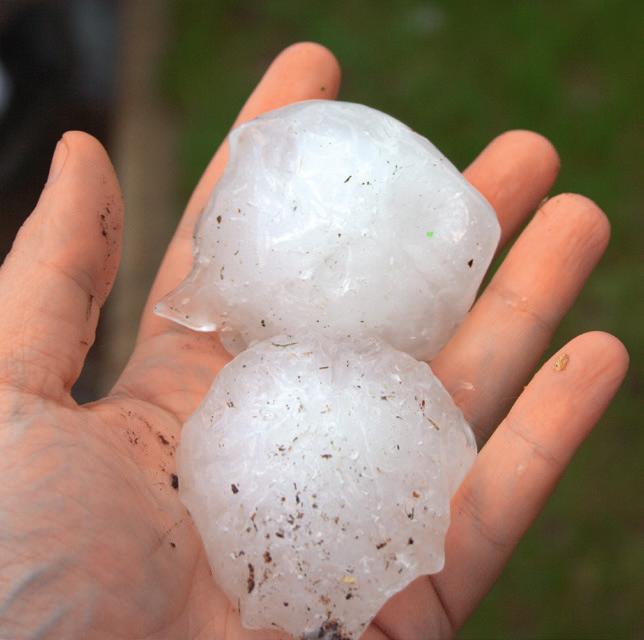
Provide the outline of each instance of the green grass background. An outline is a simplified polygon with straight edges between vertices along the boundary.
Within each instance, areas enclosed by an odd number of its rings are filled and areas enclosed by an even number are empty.
[[[464,167],[492,137],[509,128],[529,128],[548,136],[561,154],[562,170],[554,192],[575,191],[591,197],[607,212],[614,229],[609,251],[553,341],[551,351],[575,335],[596,328],[614,333],[625,342],[633,358],[629,376],[610,410],[574,460],[547,507],[519,547],[501,579],[459,635],[463,638],[630,638],[643,637],[644,514],[642,509],[644,440],[637,397],[641,387],[642,344],[637,335],[642,321],[641,216],[643,200],[642,176],[644,137],[641,125],[644,10],[642,2],[585,0],[529,2],[399,1],[370,0],[311,2],[292,0],[234,2],[205,0],[175,2],[170,50],[159,72],[160,87],[179,115],[182,173],[179,177],[182,194],[187,195],[252,88],[277,51],[298,40],[315,40],[333,50],[344,68],[341,99],[365,103],[394,115],[431,139],[458,167]]]

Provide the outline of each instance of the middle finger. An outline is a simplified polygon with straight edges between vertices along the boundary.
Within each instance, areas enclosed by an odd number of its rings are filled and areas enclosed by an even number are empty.
[[[540,359],[560,321],[569,309],[607,246],[611,229],[606,216],[593,202],[580,195],[564,194],[549,200],[537,213],[515,243],[501,266],[453,338],[431,363],[432,368],[461,409],[475,432],[479,445],[485,442],[495,427],[506,414]]]

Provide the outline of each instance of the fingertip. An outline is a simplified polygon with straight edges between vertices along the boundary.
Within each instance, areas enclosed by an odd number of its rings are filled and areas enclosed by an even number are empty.
[[[304,58],[308,60],[314,60],[326,65],[332,70],[335,70],[338,74],[340,71],[340,66],[338,60],[329,48],[319,43],[311,41],[301,41],[288,46],[277,56],[276,60],[289,57],[298,58]]]
[[[551,175],[553,183],[557,175],[561,165],[560,157],[554,145],[548,138],[541,134],[530,130],[522,129],[513,129],[502,133],[493,140],[492,144],[498,144],[510,147],[520,148],[527,151],[530,156],[542,167],[545,173]]]
[[[81,152],[96,152],[101,153],[107,156],[107,152],[101,142],[94,136],[86,132],[79,130],[67,130],[62,136],[66,143]]]
[[[595,245],[599,254],[603,253],[609,242],[611,234],[611,224],[605,213],[594,201],[587,197],[576,193],[563,193],[555,196],[546,201],[538,211],[538,215],[549,216],[553,215],[557,216],[566,215],[568,226],[572,229],[582,229],[586,231],[585,235],[591,243]]]
[[[620,382],[626,374],[630,363],[630,358],[627,348],[620,339],[610,333],[596,330],[583,333],[573,339],[563,348],[562,352],[569,351],[581,357],[584,368],[593,368],[610,376]],[[557,354],[553,358],[553,363],[556,362]]]
[[[79,130],[71,130],[64,133],[61,139],[65,142],[73,156],[77,172],[82,170],[89,178],[92,174],[102,186],[102,191],[108,191],[118,204],[122,206],[122,195],[116,172],[108,152],[105,147],[97,138],[90,134]]]
[[[556,352],[537,375],[537,379],[548,388],[557,389],[559,395],[567,396],[567,407],[561,406],[559,411],[578,412],[588,429],[592,428],[602,415],[617,392],[625,377],[629,364],[629,355],[623,343],[613,335],[600,331],[592,331],[577,336]]]
[[[299,42],[289,46],[280,52],[273,61],[266,73],[262,82],[268,82],[272,84],[275,79],[279,79],[280,84],[287,86],[287,90],[298,99],[332,99],[336,97],[339,90],[341,75],[340,65],[334,54],[324,45],[314,42]],[[294,89],[292,85],[294,79],[299,85]],[[279,93],[279,88],[272,87],[272,91]],[[291,98],[288,102],[295,101]],[[298,92],[301,96],[297,97]]]
[[[83,168],[85,172],[98,170],[103,172],[109,180],[115,179],[115,172],[107,151],[101,142],[96,138],[90,134],[82,131],[75,130],[71,130],[64,133],[61,139],[67,146],[74,161],[78,169]]]
[[[537,185],[540,192],[547,193],[553,186],[560,170],[561,162],[560,157],[554,145],[547,137],[534,131],[521,129],[513,129],[505,132],[495,137],[485,151],[497,152],[506,161],[523,162],[524,167],[530,166],[533,185]]]

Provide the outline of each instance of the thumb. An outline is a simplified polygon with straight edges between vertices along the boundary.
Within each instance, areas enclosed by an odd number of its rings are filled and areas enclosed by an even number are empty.
[[[20,229],[12,248],[0,270],[0,382],[57,400],[68,399],[71,387],[78,377],[88,350],[93,342],[100,309],[110,291],[118,266],[121,242],[123,205],[116,175],[105,150],[95,138],[80,132],[67,132],[59,142],[55,151],[48,180],[35,209]]]

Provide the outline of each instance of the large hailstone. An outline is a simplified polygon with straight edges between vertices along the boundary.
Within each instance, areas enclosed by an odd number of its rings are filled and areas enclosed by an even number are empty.
[[[219,331],[223,344],[234,355],[251,343],[280,333],[293,334],[312,328],[333,336],[379,336],[397,348],[419,359],[429,359],[445,344],[470,307],[499,240],[500,229],[492,207],[429,141],[388,115],[362,105],[330,101],[306,101],[275,110],[235,129],[230,136],[230,161],[202,217],[196,233],[193,270],[189,277],[156,308],[158,313],[199,331]]]
[[[281,628],[298,637],[358,638],[386,600],[418,576],[438,572],[444,564],[444,537],[449,524],[449,500],[476,455],[475,441],[469,426],[427,364],[421,363],[376,339],[334,341],[321,336],[296,337],[280,336],[253,345],[222,370],[199,409],[184,426],[177,458],[181,497],[201,534],[215,578],[239,610],[244,626],[255,628]]]

